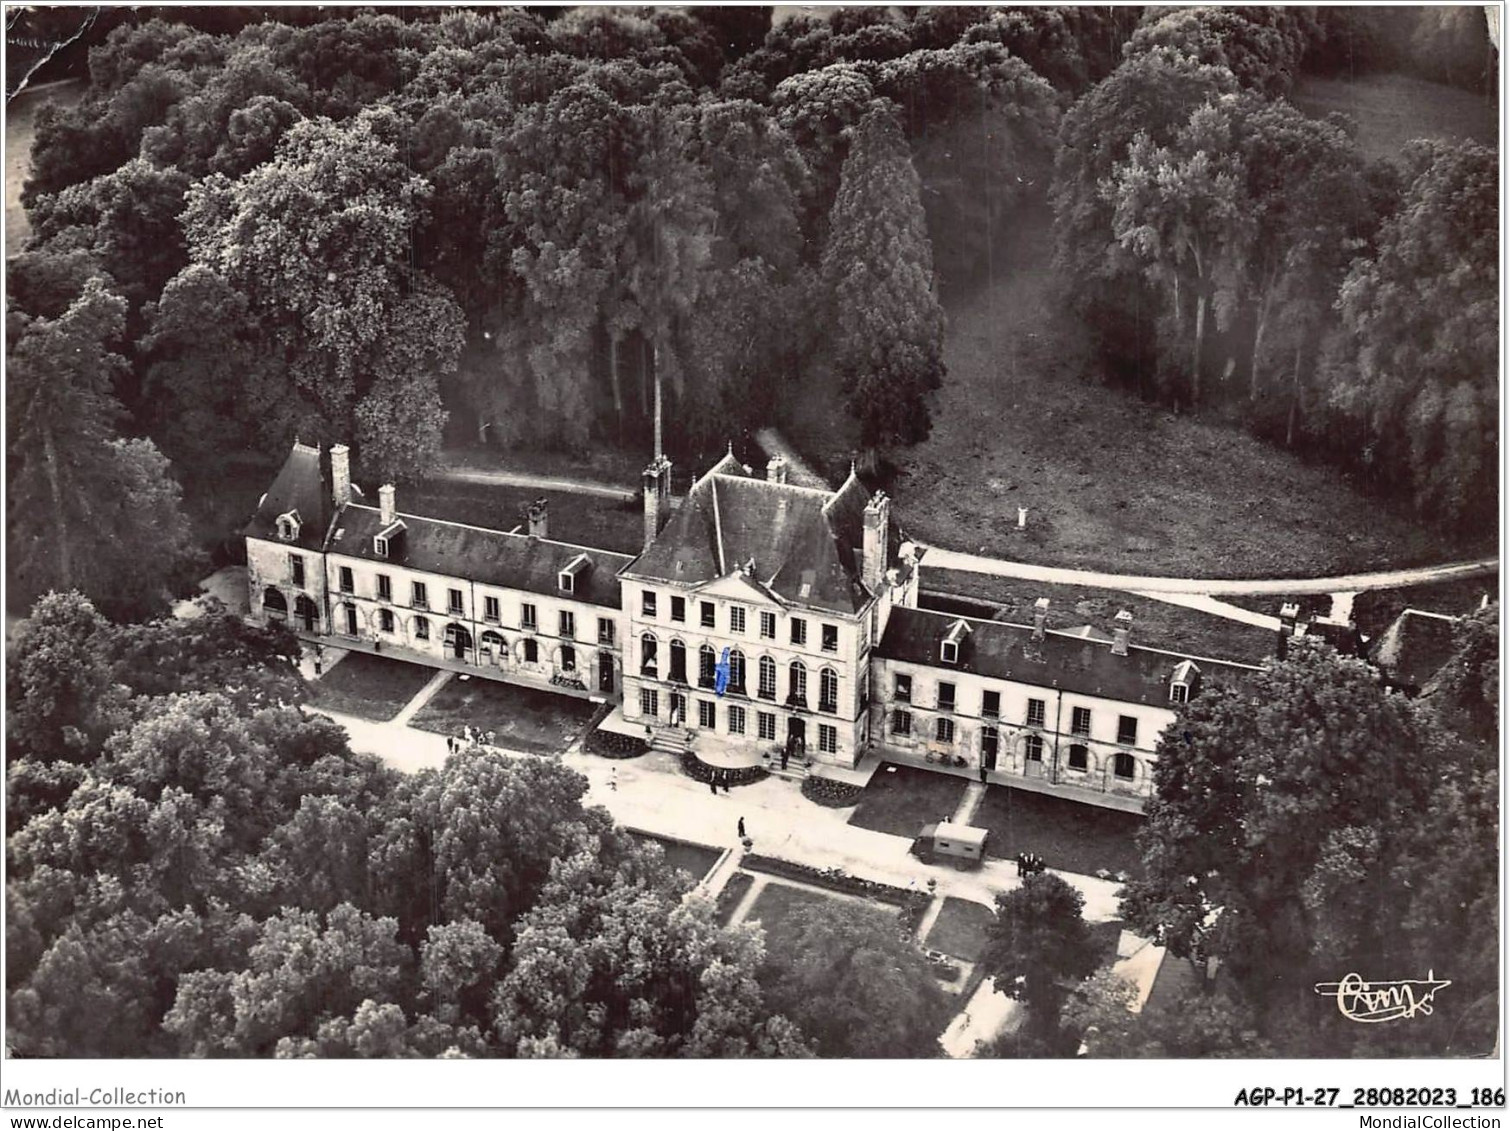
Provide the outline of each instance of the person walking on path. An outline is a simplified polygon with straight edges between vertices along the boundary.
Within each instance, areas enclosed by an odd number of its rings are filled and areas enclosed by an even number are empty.
[[[746,837],[746,829],[744,817],[739,817],[737,824],[737,833],[738,837],[742,842]]]
[[[609,787],[610,791],[617,792],[617,768],[613,767],[611,770],[609,782]]]
[[[710,771],[708,782],[711,793],[716,796],[718,792],[716,775],[716,771]]]
[[[732,772],[727,770],[723,771],[722,782],[724,793],[727,794],[730,792],[730,780],[732,776]]]

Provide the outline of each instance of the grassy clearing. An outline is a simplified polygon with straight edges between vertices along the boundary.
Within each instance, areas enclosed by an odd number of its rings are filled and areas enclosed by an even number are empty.
[[[1418,138],[1469,139],[1492,148],[1498,144],[1497,99],[1483,97],[1455,87],[1398,74],[1368,74],[1351,79],[1302,78],[1290,98],[1296,107],[1311,117],[1321,118],[1331,113],[1345,113],[1357,123],[1356,140],[1365,154],[1374,159],[1395,159],[1406,142]]]
[[[1437,561],[1447,552],[1440,537],[1385,509],[1330,468],[1311,465],[1227,425],[1172,413],[1098,381],[1098,364],[1084,326],[1061,314],[1051,294],[1052,217],[1044,207],[1025,212],[993,285],[947,295],[946,378],[934,404],[932,436],[920,445],[892,454],[899,468],[893,484],[894,517],[907,537],[1026,562],[1168,576],[1283,577]],[[822,469],[846,462],[854,444],[846,417],[834,415],[835,390],[818,379],[792,394],[787,416],[806,425],[787,437]],[[1016,529],[1018,506],[1029,509],[1026,530]]]
[[[714,866],[722,853],[720,849],[634,830],[631,835],[642,841],[656,843],[663,851],[667,865],[674,870],[679,869],[688,873],[694,882],[702,880]]]
[[[468,724],[476,731],[495,732],[495,745],[507,749],[549,754],[564,752],[589,723],[597,705],[586,700],[479,678],[464,680],[454,676],[415,716],[411,725],[438,733],[457,734]]]
[[[736,871],[727,881],[718,894],[715,905],[715,919],[720,926],[727,926],[735,911],[754,882],[755,877],[743,871]]]
[[[746,917],[745,922],[760,921],[766,932],[768,954],[774,958],[793,959],[784,927],[794,912],[801,909],[828,907],[842,898],[805,888],[796,887],[773,879],[763,889]],[[896,917],[897,909],[888,905],[867,901],[866,905],[875,915],[890,919]]]
[[[961,571],[928,569],[925,557],[922,578],[924,589],[967,595],[979,601],[995,603],[1000,619],[1023,625],[1033,623],[1034,603],[1039,597],[1049,597],[1048,628],[1069,630],[1089,625],[1111,635],[1117,611],[1125,609],[1133,614],[1132,643],[1146,646],[1255,663],[1273,655],[1277,647],[1273,632],[1165,602],[1100,588],[1059,585],[967,573]],[[1277,612],[1277,599],[1268,598],[1263,611]],[[919,604],[932,607],[926,595]]]
[[[944,774],[888,764],[879,768],[868,784],[857,808],[848,823],[857,827],[914,839],[925,824],[945,819],[956,811],[968,784],[963,779]]]
[[[987,942],[989,929],[995,921],[994,911],[983,904],[953,897],[946,897],[939,915],[924,944],[928,947],[962,961],[978,962]]]
[[[641,547],[643,532],[642,503],[567,492],[431,480],[420,485],[401,489],[397,497],[399,511],[506,531],[525,525],[524,508],[541,496],[548,500],[548,534],[551,539],[622,553],[637,553]]]
[[[330,710],[376,721],[389,721],[435,676],[435,670],[415,664],[363,653],[350,653],[313,684],[313,703]]]
[[[991,830],[987,848],[992,857],[1012,859],[1020,852],[1034,852],[1042,856],[1048,867],[1090,876],[1101,870],[1142,875],[1142,865],[1133,837],[1144,819],[1138,815],[1002,786],[990,785],[972,824]]]

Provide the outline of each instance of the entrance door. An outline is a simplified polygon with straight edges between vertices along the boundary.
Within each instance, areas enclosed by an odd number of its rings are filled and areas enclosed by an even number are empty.
[[[793,717],[788,719],[788,750],[795,754],[805,752],[805,719]]]
[[[348,635],[355,636],[358,634],[358,621],[356,608],[352,605],[348,605],[344,606],[345,610],[346,630]]]
[[[305,632],[314,632],[318,621],[318,611],[313,601],[303,594],[296,599],[295,608],[295,613],[298,620]]]
[[[686,697],[679,692],[671,692],[670,697],[670,722],[674,725],[685,725],[686,719]]]
[[[614,689],[614,661],[611,653],[600,652],[598,658],[598,688],[600,692],[612,693]]]
[[[470,634],[464,627],[452,625],[447,628],[447,636],[452,648],[454,659],[464,662],[468,657],[468,652],[471,647],[471,639]]]
[[[982,767],[988,771],[995,771],[997,764],[999,740],[998,733],[995,727],[987,727],[984,732],[982,738]]]

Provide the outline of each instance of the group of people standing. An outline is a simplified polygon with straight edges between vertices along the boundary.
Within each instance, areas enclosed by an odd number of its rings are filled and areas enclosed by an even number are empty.
[[[480,745],[485,744],[490,747],[494,744],[496,732],[491,730],[484,732],[469,725],[465,725],[454,734],[447,736],[448,753],[454,754],[471,745]]]

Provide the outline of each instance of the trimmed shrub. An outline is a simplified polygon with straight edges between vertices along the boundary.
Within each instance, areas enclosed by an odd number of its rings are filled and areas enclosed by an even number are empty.
[[[864,791],[864,787],[830,779],[810,776],[802,780],[801,791],[803,796],[821,806],[832,808],[843,808],[857,804]]]
[[[638,757],[646,753],[650,748],[649,743],[642,738],[599,729],[590,732],[583,745],[588,752],[612,759],[626,759]]]
[[[746,785],[763,780],[769,776],[767,770],[760,766],[729,769],[712,767],[702,762],[692,751],[685,751],[680,758],[683,772],[693,779],[703,783],[709,782],[715,769],[719,770],[721,777],[720,783],[732,786]]]

